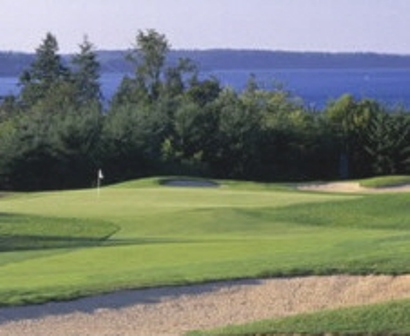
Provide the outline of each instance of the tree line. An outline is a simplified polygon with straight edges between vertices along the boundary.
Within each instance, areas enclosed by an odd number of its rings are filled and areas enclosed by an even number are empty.
[[[101,167],[108,183],[152,175],[191,175],[227,179],[240,179],[262,181],[317,180],[361,177],[386,174],[408,174],[410,170],[410,115],[402,108],[387,108],[373,99],[356,99],[348,94],[328,103],[322,110],[312,111],[299,99],[278,85],[269,90],[259,88],[256,77],[250,76],[246,87],[241,93],[224,86],[215,78],[201,78],[195,65],[190,59],[181,59],[171,64],[166,60],[171,47],[165,36],[154,30],[138,31],[134,45],[127,57],[135,72],[131,75],[125,76],[109,104],[104,104],[100,86],[100,66],[94,45],[85,37],[77,53],[68,64],[59,56],[57,38],[49,32],[36,50],[34,62],[19,76],[21,89],[18,95],[5,97],[0,103],[0,189],[39,190],[89,187],[95,183],[97,170]]]

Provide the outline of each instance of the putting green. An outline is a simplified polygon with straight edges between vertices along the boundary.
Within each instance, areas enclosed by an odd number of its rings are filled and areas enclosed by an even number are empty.
[[[219,279],[291,275],[343,273],[405,273],[410,271],[408,260],[410,234],[406,219],[409,215],[407,194],[395,195],[340,195],[316,194],[287,190],[283,186],[221,181],[219,188],[178,188],[162,186],[159,179],[149,179],[103,188],[99,196],[92,190],[20,194],[1,199],[0,240],[0,304],[17,304],[75,297],[120,289],[200,282]],[[13,218],[18,218],[21,224],[13,224]]]

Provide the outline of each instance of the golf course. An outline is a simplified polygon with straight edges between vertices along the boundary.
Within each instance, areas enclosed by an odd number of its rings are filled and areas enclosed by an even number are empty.
[[[233,181],[209,181],[169,178],[149,178],[103,187],[98,192],[94,189],[23,193],[3,193],[0,202],[0,304],[3,311],[20,306],[72,300],[128,290],[203,284],[242,279],[286,279],[344,275],[363,276],[381,275],[396,278],[410,273],[410,192],[331,192],[299,190],[295,184],[267,184]],[[410,333],[410,300],[401,300],[370,305],[299,315],[283,319],[274,318],[249,325],[217,330],[209,333],[242,335],[283,333],[364,332]],[[407,177],[358,181],[368,190],[372,188],[392,187],[409,182]],[[0,320],[0,334],[3,326],[8,320]],[[195,331],[194,335],[202,335],[206,331]],[[394,312],[394,319],[387,312]]]

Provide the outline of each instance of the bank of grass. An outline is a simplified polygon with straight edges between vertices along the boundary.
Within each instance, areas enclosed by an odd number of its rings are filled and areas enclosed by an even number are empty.
[[[178,188],[161,185],[161,179],[152,178],[102,188],[99,196],[95,190],[84,190],[60,192],[30,193],[0,199],[0,231],[3,238],[0,242],[0,305],[12,305],[69,299],[121,289],[198,283],[213,280],[319,274],[395,274],[410,273],[408,257],[410,251],[409,194],[385,195],[338,195],[300,192],[277,185],[218,181],[220,188]]]
[[[205,178],[185,176],[166,176],[164,177],[156,177],[140,179],[121,183],[111,186],[114,188],[146,188],[162,186],[167,187],[170,182],[182,181],[185,182],[193,182],[193,187],[198,187],[194,184],[203,182],[206,185],[212,185],[217,188],[231,189],[234,190],[261,191],[265,190],[278,191],[285,191],[290,192],[294,189],[289,187],[295,184],[287,183],[262,183],[247,181],[225,180],[210,180]]]
[[[381,188],[396,187],[408,184],[410,184],[410,176],[404,176],[394,175],[392,176],[383,176],[371,178],[364,179],[359,181],[360,186],[368,188]]]
[[[237,336],[300,335],[377,335],[410,335],[410,300],[405,300],[373,305],[335,310],[301,315],[285,318],[273,320],[266,320],[238,326],[230,326],[209,331],[198,331],[187,333],[186,336],[194,336],[233,335]]]
[[[73,218],[64,218],[0,213],[0,252],[5,252],[21,250],[34,250],[92,246],[98,245],[116,232],[120,228],[112,224],[101,221]]]

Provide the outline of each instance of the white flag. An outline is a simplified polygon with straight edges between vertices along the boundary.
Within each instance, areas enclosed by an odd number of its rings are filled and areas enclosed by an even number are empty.
[[[98,179],[103,179],[104,177],[101,169],[99,169],[98,172]]]

